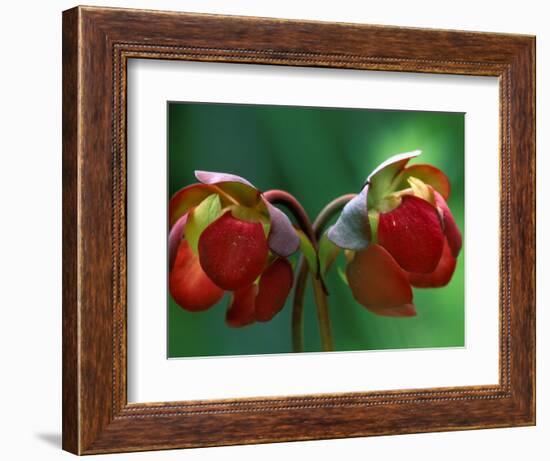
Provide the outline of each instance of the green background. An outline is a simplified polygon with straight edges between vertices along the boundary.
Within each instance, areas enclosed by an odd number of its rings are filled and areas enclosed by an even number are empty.
[[[184,186],[196,182],[193,173],[196,169],[233,173],[245,177],[261,190],[284,189],[297,197],[313,220],[325,204],[342,194],[358,192],[368,174],[380,163],[393,154],[421,149],[424,154],[410,163],[429,163],[443,170],[450,180],[452,189],[449,204],[460,229],[464,231],[464,113],[453,113],[218,104],[168,103],[168,148],[169,196]],[[419,315],[413,318],[387,318],[374,315],[354,301],[350,291],[333,267],[327,279],[335,351],[464,346],[464,252],[460,254],[455,274],[447,287],[435,289],[414,289],[414,301]],[[227,327],[224,320],[229,298],[227,293],[222,301],[207,311],[198,313],[183,311],[170,297],[168,303],[168,357],[179,357],[277,353],[291,353],[291,294],[284,309],[271,321],[236,329]],[[304,311],[305,351],[321,351],[311,287],[309,283]],[[343,255],[337,262],[343,267]]]

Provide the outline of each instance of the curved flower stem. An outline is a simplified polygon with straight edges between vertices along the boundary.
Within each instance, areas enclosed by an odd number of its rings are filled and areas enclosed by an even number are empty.
[[[316,238],[319,239],[321,236],[324,229],[332,217],[337,213],[351,200],[357,195],[355,194],[345,194],[335,199],[325,206],[318,215],[314,222],[313,227]]]
[[[302,352],[304,348],[303,333],[303,303],[308,275],[308,266],[305,262],[303,257],[300,257],[297,266],[298,269],[295,284],[295,290],[292,313],[292,347],[294,352]],[[301,229],[311,242],[316,251],[318,250],[317,240],[309,217],[297,199],[286,191],[273,189],[263,193],[263,197],[273,205],[277,204],[285,207],[292,213]]]
[[[277,204],[282,205],[290,211],[297,221],[298,226],[299,226],[309,239],[316,250],[317,248],[317,240],[309,217],[303,207],[293,195],[283,190],[274,189],[263,193],[264,199],[274,205]]]
[[[296,285],[293,302],[292,323],[293,352],[303,352],[303,303],[307,281],[308,269],[307,265],[302,257],[298,264],[298,274],[296,280]],[[316,300],[318,317],[322,344],[325,351],[333,350],[330,320],[328,313],[327,294],[321,279],[314,276],[314,295]],[[332,217],[344,207],[357,194],[347,194],[337,198],[328,204],[319,214],[315,220],[313,227],[314,234],[316,241],[320,238],[324,229]]]
[[[297,266],[298,270],[295,283],[295,289],[293,301],[292,316],[292,344],[293,352],[304,352],[304,343],[303,336],[304,332],[303,323],[303,305],[309,270],[307,265],[305,262],[303,257],[301,257],[298,262]]]
[[[318,251],[318,241],[324,229],[332,217],[356,195],[354,194],[346,194],[332,201],[320,212],[313,225],[304,209],[294,196],[283,190],[271,190],[263,193],[264,198],[271,203],[281,205],[288,209],[296,219],[299,226],[310,240],[316,251]],[[303,304],[309,269],[302,256],[298,263],[298,268],[295,285],[292,316],[292,340],[294,353],[304,351],[303,330]],[[333,345],[330,318],[328,310],[327,293],[321,276],[312,274],[314,295],[316,304],[322,346],[324,351],[333,351]]]
[[[332,337],[332,331],[328,307],[327,293],[322,280],[320,276],[312,276],[313,288],[315,301],[317,308],[317,316],[320,329],[321,343],[324,351],[333,351],[334,349]]]

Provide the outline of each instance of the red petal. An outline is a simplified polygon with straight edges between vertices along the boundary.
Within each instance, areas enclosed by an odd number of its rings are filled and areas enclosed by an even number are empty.
[[[208,196],[215,192],[215,189],[208,185],[202,184],[193,184],[180,190],[173,195],[169,202],[169,221],[170,227],[174,225],[178,219],[186,213],[193,207],[197,205]]]
[[[172,270],[173,265],[176,257],[181,240],[184,238],[184,232],[188,214],[187,213],[179,218],[177,222],[174,224],[170,230],[168,240],[169,266],[169,270]]]
[[[404,170],[404,174],[402,182],[402,187],[405,188],[409,187],[407,180],[411,176],[416,178],[431,186],[442,195],[445,200],[447,200],[450,194],[451,189],[449,181],[446,175],[440,169],[428,164],[416,164],[408,167]]]
[[[449,244],[445,241],[443,252],[437,267],[432,273],[427,274],[409,273],[409,280],[413,286],[422,288],[435,287],[441,287],[447,285],[451,279],[456,267],[456,260],[453,256],[450,249]]]
[[[263,322],[271,320],[284,306],[293,284],[293,273],[292,268],[288,260],[279,258],[270,264],[261,276],[259,283],[259,291],[256,300],[256,320]]]
[[[252,283],[260,275],[266,264],[268,253],[268,246],[262,224],[258,222],[250,222],[233,217],[230,210],[208,226],[201,234],[198,245],[200,262],[203,269],[214,282],[223,289],[235,291]]]
[[[461,233],[447,204],[444,198],[436,191],[434,192],[436,204],[441,211],[443,219],[444,232],[449,244],[452,254],[456,259],[462,247],[462,238]]]
[[[408,272],[427,273],[434,271],[441,257],[443,249],[444,237],[438,212],[429,202],[414,196],[404,195],[400,205],[388,213],[380,213],[378,228],[378,243],[388,250],[402,268]]]
[[[169,287],[171,295],[178,305],[187,310],[192,311],[200,311],[205,310],[217,303],[223,296],[224,291],[213,283],[203,271],[200,265],[198,257],[194,254],[185,240],[182,240],[179,246],[175,261],[169,276]]]
[[[254,311],[255,313],[255,301],[257,290],[256,284],[252,284],[234,292],[230,306],[226,314],[226,323],[232,327],[240,327],[248,325],[254,322],[255,318]]]
[[[347,279],[353,295],[358,302],[372,311],[380,315],[409,315],[414,315],[412,301],[413,293],[405,272],[401,269],[389,253],[382,246],[372,243],[367,249],[357,252],[346,270]]]
[[[390,317],[411,317],[416,316],[417,313],[414,304],[403,304],[405,305],[395,307],[385,308],[369,308],[370,311],[378,315]]]

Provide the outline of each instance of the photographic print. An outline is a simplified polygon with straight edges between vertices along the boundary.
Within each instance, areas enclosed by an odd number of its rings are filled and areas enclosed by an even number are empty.
[[[170,102],[168,106],[168,194],[169,198],[168,249],[168,358],[334,351],[354,351],[465,346],[464,265],[464,113]]]
[[[63,448],[77,455],[535,425],[535,322],[536,292],[535,37],[526,35],[135,10],[79,6],[63,13]]]

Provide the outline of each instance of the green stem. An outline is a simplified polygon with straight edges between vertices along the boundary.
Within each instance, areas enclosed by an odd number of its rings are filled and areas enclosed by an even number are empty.
[[[298,262],[297,269],[298,267],[295,284],[295,290],[293,302],[291,326],[292,334],[292,347],[294,352],[303,352],[304,348],[304,344],[303,337],[304,333],[303,322],[303,303],[308,275],[308,267],[302,256]],[[310,240],[316,251],[318,250],[317,240],[309,217],[297,199],[287,192],[280,190],[270,190],[263,193],[264,198],[271,203],[281,205],[288,209],[295,218],[298,225]]]
[[[296,280],[293,304],[292,321],[293,352],[303,352],[303,311],[305,291],[308,277],[308,267],[302,257],[297,267],[298,267],[298,274]],[[327,294],[322,281],[321,277],[313,277],[313,286],[317,309],[317,313],[323,350],[328,351],[333,350],[333,343],[332,339],[330,319],[328,311]],[[351,199],[355,197],[355,194],[346,194],[330,202],[318,215],[313,225],[314,236],[317,241],[320,238],[325,228],[335,214],[339,212]]]
[[[327,294],[320,276],[316,277],[312,276],[314,296],[317,308],[317,316],[320,329],[321,343],[324,351],[333,351],[334,349],[332,337],[332,332],[328,306]]]
[[[318,215],[313,225],[300,203],[288,192],[280,190],[271,190],[263,193],[264,198],[273,204],[282,205],[292,213],[300,227],[310,240],[316,251],[318,251],[318,241],[327,225],[335,214],[339,212],[356,194],[346,194],[330,202]],[[298,262],[292,313],[292,344],[294,352],[303,352],[304,348],[303,331],[303,314],[304,300],[309,270],[302,256]],[[327,294],[321,274],[316,275],[312,274],[314,296],[317,309],[317,316],[319,325],[322,347],[325,352],[334,350],[328,305]]]
[[[282,190],[273,189],[263,193],[264,199],[274,205],[278,204],[283,206],[289,210],[292,213],[296,220],[298,225],[310,240],[316,250],[317,248],[317,240],[314,233],[310,218],[302,206],[294,196],[287,192]]]
[[[355,194],[345,194],[335,199],[325,206],[318,215],[313,224],[313,227],[316,238],[319,239],[321,236],[325,228],[335,214],[341,211],[342,208],[351,200],[357,195]]]
[[[293,352],[304,352],[304,342],[303,337],[304,333],[303,320],[303,307],[305,291],[308,277],[308,266],[305,262],[303,257],[301,257],[297,266],[298,270],[295,283],[295,287],[292,311],[292,342]]]

